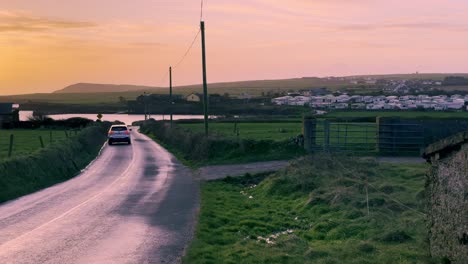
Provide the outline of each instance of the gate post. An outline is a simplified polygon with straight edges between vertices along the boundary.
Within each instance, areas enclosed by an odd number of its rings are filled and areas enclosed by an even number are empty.
[[[329,120],[326,120],[323,122],[324,126],[324,148],[325,150],[329,150],[330,142],[330,124]]]
[[[304,146],[308,153],[310,153],[314,152],[316,145],[316,130],[317,122],[316,118],[310,117],[304,117],[303,122],[303,124]]]

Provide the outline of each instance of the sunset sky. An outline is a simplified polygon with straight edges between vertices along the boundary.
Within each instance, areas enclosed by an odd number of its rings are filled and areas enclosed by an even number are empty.
[[[204,18],[206,22],[208,73],[208,82],[288,78],[310,76],[427,72],[468,72],[468,0],[287,0],[205,0]],[[200,16],[200,0],[86,0],[74,1],[52,0],[0,0],[0,95],[55,91],[73,83],[84,82],[162,86],[167,84],[161,81],[168,67],[177,63],[198,31]],[[201,83],[200,43],[198,39],[192,52],[174,72],[174,83],[178,85]]]

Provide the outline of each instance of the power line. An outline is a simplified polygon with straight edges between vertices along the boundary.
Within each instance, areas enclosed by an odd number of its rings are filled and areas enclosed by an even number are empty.
[[[175,69],[184,62],[184,61],[189,54],[195,43],[201,32],[201,28],[200,27],[196,34],[187,50],[186,50],[184,54],[178,62],[171,68]],[[204,0],[201,0],[200,9],[200,21],[204,20],[203,19],[204,11],[203,13],[204,7]],[[161,84],[166,80],[168,76],[168,72],[166,72],[163,77],[162,77],[160,82]]]
[[[182,57],[173,68],[174,69],[178,67],[186,58],[188,54],[189,54],[195,43],[201,31],[200,28],[194,38],[189,47],[186,51]]]
[[[174,69],[178,67],[186,58],[190,52],[194,45],[199,35],[200,35],[201,29],[199,29],[190,45],[182,57],[175,65],[173,68]],[[203,19],[203,18],[204,0],[201,0],[200,13],[200,21],[204,20]]]

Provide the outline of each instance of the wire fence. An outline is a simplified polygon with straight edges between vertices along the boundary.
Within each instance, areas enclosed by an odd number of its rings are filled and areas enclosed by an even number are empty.
[[[4,130],[0,129],[0,159],[30,154],[42,148],[46,148],[52,144],[59,144],[65,140],[77,136],[80,131],[79,129],[71,130],[52,130],[42,129],[28,130],[24,129],[12,130]]]

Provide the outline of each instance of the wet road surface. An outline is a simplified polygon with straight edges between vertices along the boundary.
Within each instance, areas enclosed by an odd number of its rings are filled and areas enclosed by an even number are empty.
[[[191,171],[177,162],[170,153],[145,136],[137,132],[133,132],[133,145],[118,145],[105,147],[101,155],[79,176],[68,181],[13,201],[0,205],[0,263],[178,263],[192,237],[198,204],[198,184],[193,178]]]

